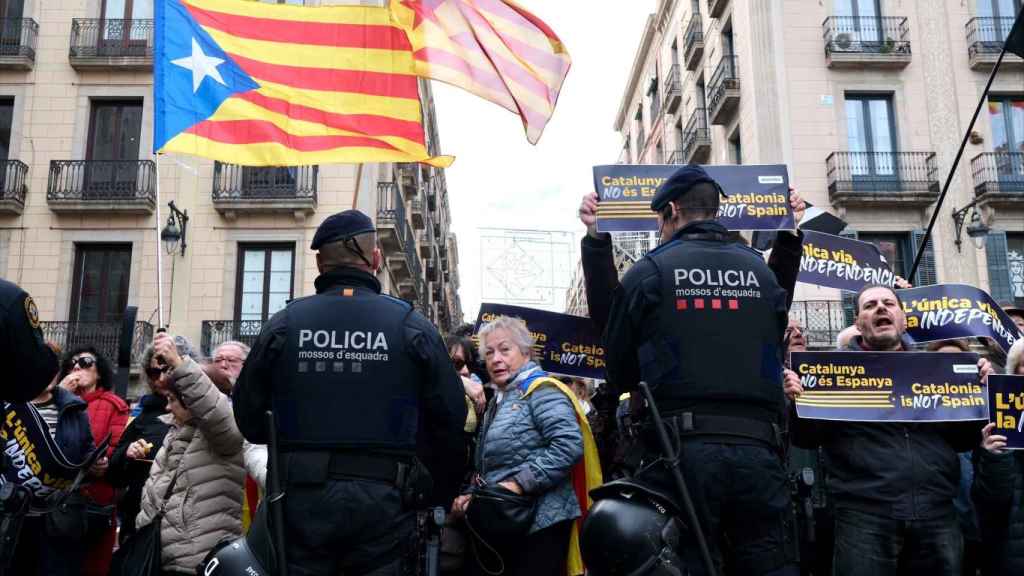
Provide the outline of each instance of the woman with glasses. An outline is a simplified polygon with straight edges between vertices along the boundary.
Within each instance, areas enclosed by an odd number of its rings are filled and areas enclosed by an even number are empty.
[[[142,363],[150,393],[142,396],[139,401],[139,413],[126,428],[119,445],[111,457],[107,478],[115,487],[125,489],[118,506],[118,514],[120,521],[119,541],[123,542],[136,531],[135,519],[139,511],[142,489],[149,476],[153,458],[163,442],[170,426],[160,418],[167,412],[167,400],[166,396],[168,367],[155,357],[153,346],[148,346],[143,353]],[[138,442],[144,454],[143,458],[133,460],[127,457],[128,447]]]
[[[110,457],[118,445],[129,418],[129,406],[111,390],[114,382],[113,371],[107,359],[91,346],[82,346],[72,350],[64,356],[60,374],[60,386],[78,396],[86,402],[90,425],[94,441],[98,445],[109,433],[111,440],[107,454],[101,456],[91,471],[92,483],[82,490],[90,500],[89,529],[84,543],[87,551],[81,572],[83,576],[104,576],[108,573],[116,537],[115,490],[106,478]]]

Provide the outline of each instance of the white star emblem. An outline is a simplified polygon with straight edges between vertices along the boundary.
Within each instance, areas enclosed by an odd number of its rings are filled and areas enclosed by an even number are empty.
[[[220,74],[217,68],[220,64],[225,63],[223,59],[206,55],[202,50],[194,36],[191,41],[192,51],[191,56],[184,58],[180,58],[172,61],[172,63],[192,71],[193,83],[193,93],[197,92],[204,78],[210,77],[221,84],[227,86]]]

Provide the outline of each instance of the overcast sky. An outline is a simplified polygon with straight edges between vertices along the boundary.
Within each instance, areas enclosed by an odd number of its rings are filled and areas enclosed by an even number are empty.
[[[520,4],[545,21],[566,44],[573,61],[553,117],[537,147],[527,143],[519,117],[484,100],[435,81],[433,85],[443,153],[456,155],[456,162],[446,173],[454,231],[458,237],[461,304],[467,321],[475,321],[481,298],[480,228],[512,228],[574,232],[581,237],[584,229],[575,216],[581,196],[592,187],[592,165],[616,162],[622,141],[612,127],[647,16],[656,9],[656,0],[594,0],[590,2],[519,0]],[[573,263],[578,257],[578,242],[574,244]]]

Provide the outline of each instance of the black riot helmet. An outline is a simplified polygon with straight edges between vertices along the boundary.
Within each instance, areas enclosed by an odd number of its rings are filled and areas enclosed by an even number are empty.
[[[271,576],[271,572],[265,569],[257,556],[250,547],[245,536],[232,541],[223,541],[207,555],[202,564],[201,572],[202,576]]]
[[[582,528],[581,549],[583,560],[590,576],[686,576],[685,568],[677,554],[679,543],[685,528],[678,519],[672,500],[656,490],[625,480],[618,480],[604,485],[592,491],[591,495],[595,502],[589,511]]]

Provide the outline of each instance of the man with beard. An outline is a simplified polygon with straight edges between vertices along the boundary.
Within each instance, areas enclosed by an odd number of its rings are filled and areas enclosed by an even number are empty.
[[[958,489],[960,471],[957,453],[972,449],[980,443],[981,423],[865,423],[799,419],[791,406],[791,440],[799,448],[823,448],[829,495],[835,514],[834,576],[864,575],[883,576],[904,574],[959,575],[961,568],[961,535],[953,502]],[[849,345],[848,351],[911,351],[912,342],[906,335],[906,318],[900,299],[891,287],[875,285],[861,289],[856,298],[857,312],[856,325],[860,333]],[[796,373],[786,370],[784,389],[792,400],[804,392]],[[977,362],[983,381],[992,369],[987,360]]]

